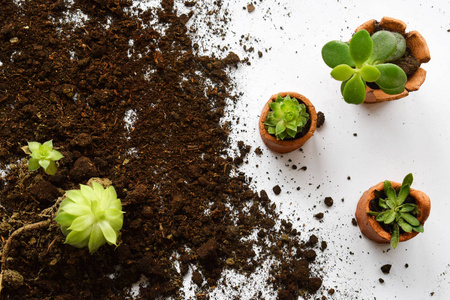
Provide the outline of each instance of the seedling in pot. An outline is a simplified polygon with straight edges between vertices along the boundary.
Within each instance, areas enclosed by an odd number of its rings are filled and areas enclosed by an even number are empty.
[[[287,94],[284,98],[278,95],[275,102],[269,104],[271,110],[267,114],[266,121],[264,122],[265,128],[269,134],[274,135],[279,140],[283,140],[286,138],[295,138],[298,133],[302,132],[310,117],[306,110],[306,106],[302,103],[300,104],[296,98],[292,98]]]
[[[412,203],[404,203],[410,193],[410,187],[413,181],[413,175],[411,174],[406,175],[398,192],[393,188],[391,182],[387,180],[384,183],[384,192],[387,197],[386,199],[379,198],[378,205],[383,211],[378,212],[368,211],[367,214],[374,216],[377,222],[392,226],[391,240],[390,241],[391,247],[395,249],[398,246],[400,233],[400,229],[408,233],[413,231],[424,232],[424,228],[416,217],[420,212],[416,204]]]
[[[63,233],[66,237],[65,243],[80,248],[88,246],[90,253],[94,253],[98,248],[106,243],[116,245],[119,232],[123,224],[123,214],[121,201],[117,197],[114,187],[110,186],[105,189],[98,182],[93,182],[92,187],[84,185],[80,185],[80,190],[70,190],[66,192],[66,198],[62,201],[55,219],[60,226]]]
[[[38,170],[41,166],[47,174],[52,175],[56,173],[57,168],[56,161],[60,160],[64,156],[58,151],[53,149],[53,144],[51,139],[43,144],[36,142],[28,142],[28,146],[21,147],[26,154],[32,155],[28,162],[28,169],[31,171]]]
[[[406,74],[401,68],[394,64],[386,62],[394,61],[402,57],[406,50],[406,42],[403,36],[399,33],[387,31],[379,31],[370,36],[369,32],[365,30],[359,30],[352,38],[350,42],[334,41],[329,42],[322,48],[322,56],[325,63],[332,68],[331,76],[338,81],[342,81],[341,92],[346,102],[353,104],[360,104],[364,102],[366,93],[366,82],[375,82],[382,91],[388,94],[394,95],[403,92],[407,78]]]

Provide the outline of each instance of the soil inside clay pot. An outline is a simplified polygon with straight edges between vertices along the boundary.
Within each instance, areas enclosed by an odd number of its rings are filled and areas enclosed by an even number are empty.
[[[131,296],[129,288],[145,276],[147,284],[140,289],[141,299],[182,298],[183,278],[192,270],[196,270],[193,287],[201,299],[206,298],[225,270],[232,270],[248,276],[269,259],[275,261],[265,288],[281,295],[296,296],[300,288],[312,294],[321,287],[321,279],[310,270],[319,269],[314,255],[319,243],[303,242],[315,232],[300,233],[288,222],[279,219],[275,206],[264,191],[256,192],[249,188],[249,179],[236,169],[248,152],[242,141],[237,159],[228,156],[228,126],[221,123],[227,99],[239,101],[232,91],[227,71],[239,64],[240,58],[234,53],[224,53],[224,59],[197,54],[186,24],[200,4],[196,4],[190,14],[177,15],[173,1],[163,0],[160,7],[146,10],[131,6],[133,1],[94,0],[56,1],[3,1],[0,7],[0,62],[0,164],[1,174],[0,191],[1,215],[0,232],[3,242],[22,226],[51,219],[55,202],[66,190],[77,189],[92,177],[110,178],[123,204],[124,224],[117,247],[105,245],[91,256],[86,248],[80,249],[64,244],[64,238],[55,221],[41,228],[26,231],[12,239],[11,248],[2,264],[2,271],[24,277],[23,284],[4,279],[2,295],[5,299],[123,299]],[[63,155],[55,177],[41,171],[29,172],[26,163],[27,158],[21,149],[29,141],[44,142],[50,139]],[[251,238],[255,232],[259,238]]]
[[[379,206],[379,199],[387,199],[387,196],[383,190],[375,190],[374,192],[375,196],[376,197],[369,201],[369,207],[370,211],[377,212],[381,212],[385,210]],[[378,223],[383,229],[384,230],[389,233],[392,234],[393,230],[393,225],[382,223],[384,222],[378,222]],[[416,199],[410,195],[408,195],[403,203],[407,203],[416,204]],[[400,226],[400,234],[406,233],[405,232]],[[399,187],[398,189],[397,187],[396,192],[398,195]]]

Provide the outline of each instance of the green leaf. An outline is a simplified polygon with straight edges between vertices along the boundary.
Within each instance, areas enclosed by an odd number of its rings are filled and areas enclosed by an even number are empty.
[[[385,93],[390,95],[394,95],[402,93],[404,91],[405,87],[403,84],[402,86],[400,86],[396,88],[388,89],[380,86],[380,89]]]
[[[48,155],[48,159],[55,161],[59,160],[64,157],[60,152],[56,150],[52,150],[49,156]]]
[[[387,195],[387,192],[390,187],[392,187],[392,185],[390,181],[389,180],[385,180],[384,183],[383,189],[385,194]]]
[[[384,223],[387,224],[391,224],[396,218],[398,214],[399,213],[397,213],[393,210],[388,210],[384,219]]]
[[[401,207],[399,211],[399,212],[403,213],[401,212],[409,212],[414,211],[417,207],[417,205],[411,203],[408,203],[401,205]]]
[[[73,221],[76,217],[65,212],[59,212],[55,218],[55,221],[61,226],[65,226],[69,227],[71,225]]]
[[[364,65],[360,71],[362,79],[367,82],[375,82],[379,78],[381,74],[379,70],[373,66],[367,65],[365,67]]]
[[[98,224],[103,234],[103,235],[108,243],[116,245],[117,238],[117,234],[111,226],[107,221],[102,221],[98,223]]]
[[[377,217],[380,213],[379,212],[367,211],[366,213],[371,216],[373,216]]]
[[[40,159],[38,162],[41,167],[45,169],[50,165],[50,161],[46,159]]]
[[[97,200],[96,194],[93,189],[89,186],[80,184],[80,190],[84,198],[90,201]]]
[[[99,247],[106,243],[106,240],[98,224],[94,224],[92,227],[91,236],[90,234],[89,242],[88,246],[91,254],[97,251]]]
[[[68,229],[70,230],[79,231],[83,231],[85,230],[92,225],[95,221],[95,216],[91,213],[89,214],[83,215],[78,217],[74,219],[72,223]]]
[[[50,161],[48,166],[45,170],[45,174],[46,173],[50,175],[54,175],[56,173],[57,169],[56,162],[54,161]]]
[[[68,213],[74,216],[79,216],[86,215],[92,213],[91,206],[81,205],[77,203],[69,203],[69,204],[63,206],[63,211]]]
[[[389,210],[387,211],[386,211],[379,213],[377,217],[376,216],[376,221],[380,222],[384,222],[385,218],[387,217],[389,212],[391,211]]]
[[[386,205],[386,200],[381,198],[380,197],[378,204],[380,207],[384,209],[388,209],[389,208],[387,204]]]
[[[39,161],[39,160],[34,158],[30,158],[28,162],[28,167],[29,171],[33,171],[39,169],[40,166]]]
[[[424,231],[424,229],[422,225],[418,225],[420,226],[416,226],[412,227],[413,230],[417,232],[423,233]]]
[[[343,95],[344,99],[347,103],[356,104],[360,104],[364,102],[366,93],[365,83],[364,83],[359,74],[356,74],[346,82],[343,91]]]
[[[394,224],[393,227],[393,231],[391,237],[390,243],[392,248],[394,249],[398,246],[399,242],[399,226],[398,224]]]
[[[31,152],[34,152],[39,150],[39,147],[40,143],[36,142],[28,142],[28,147]]]
[[[44,143],[43,145],[46,150],[50,149],[50,151],[53,147],[53,145],[52,140],[51,140],[44,142]]]
[[[412,232],[413,228],[410,224],[406,222],[401,218],[400,218],[397,223],[398,223],[398,224],[404,231],[409,233]]]
[[[405,200],[410,193],[410,186],[408,185],[402,185],[398,195],[398,199],[397,200],[398,205],[401,205]]]
[[[395,205],[397,202],[397,196],[396,192],[392,186],[388,188],[386,194],[388,197],[388,198],[392,200]]]
[[[387,63],[385,64],[376,65],[375,67],[379,70],[381,74],[379,78],[376,82],[381,88],[392,89],[397,88],[401,86],[404,86],[407,80],[407,77],[405,73],[401,68],[393,64]]]
[[[373,42],[368,31],[364,30],[360,30],[354,34],[350,42],[349,46],[349,50],[350,56],[355,63],[357,68],[361,68],[364,62],[370,57],[372,50]]]
[[[108,209],[105,213],[106,217],[106,220],[116,232],[120,230],[122,228],[123,224],[123,212],[120,210],[114,208],[110,208],[112,209]]]
[[[330,68],[334,68],[339,65],[345,64],[351,67],[355,67],[355,64],[351,58],[349,52],[349,46],[347,43],[340,41],[329,41],[322,49],[322,57],[324,61]]]
[[[400,213],[401,217],[407,222],[413,226],[413,227],[421,225],[417,218],[408,213]]]
[[[91,204],[91,202],[84,197],[80,190],[68,190],[70,191],[66,191],[66,197],[78,204],[88,206],[88,208]]]
[[[280,135],[281,133],[285,131],[286,127],[285,123],[282,121],[281,121],[277,123],[276,128],[276,135]]]
[[[90,233],[91,235],[91,230],[89,227],[87,230],[81,231],[70,231],[70,232],[67,236],[65,242],[67,244],[75,245],[79,244],[89,237]]]
[[[395,199],[388,198],[387,200],[386,198],[386,204],[390,209],[394,209],[397,205],[397,203]]]
[[[404,37],[399,33],[395,32],[390,32],[395,36],[396,40],[396,49],[394,53],[384,61],[387,62],[394,61],[400,58],[405,54],[406,50],[406,41]]]
[[[345,81],[349,79],[355,72],[355,70],[349,66],[344,64],[343,64],[336,66],[331,72],[331,76],[335,79],[339,81]]]
[[[396,38],[391,32],[387,31],[378,31],[372,35],[373,49],[369,60],[373,63],[382,63],[394,53],[397,47]]]
[[[407,185],[411,186],[413,181],[413,177],[412,173],[408,173],[410,174],[407,174],[403,180],[402,185],[402,186]]]

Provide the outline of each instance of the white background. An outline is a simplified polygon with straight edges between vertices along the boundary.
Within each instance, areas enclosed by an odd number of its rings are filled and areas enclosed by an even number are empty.
[[[332,299],[450,299],[450,236],[448,232],[450,227],[450,198],[448,194],[450,158],[450,98],[445,90],[449,87],[450,21],[450,0],[421,1],[356,1],[344,0],[314,1],[254,1],[256,10],[250,13],[242,8],[249,2],[243,1],[223,1],[229,13],[228,33],[224,41],[197,36],[198,41],[207,48],[220,44],[237,53],[242,58],[250,55],[251,66],[242,66],[231,72],[238,92],[244,92],[237,106],[229,105],[229,119],[239,115],[239,125],[234,121],[232,136],[234,142],[241,140],[252,147],[247,163],[241,168],[252,180],[255,191],[266,190],[282,214],[294,223],[294,227],[305,232],[313,229],[320,239],[328,241],[328,248],[318,259],[326,288],[337,288],[334,297],[329,297],[325,289],[322,294]],[[427,71],[427,78],[420,90],[412,93],[406,98],[388,103],[356,106],[345,103],[339,91],[340,83],[330,78],[330,70],[321,60],[321,47],[330,40],[348,40],[356,27],[369,19],[380,19],[384,16],[394,17],[408,23],[407,31],[418,30],[425,38],[431,51],[431,61],[421,66]],[[411,171],[414,176],[413,188],[423,191],[431,198],[432,210],[423,233],[393,250],[387,245],[377,245],[361,235],[359,229],[351,224],[358,199],[366,189],[385,179],[400,181]],[[325,112],[326,122],[303,147],[303,153],[298,151],[285,155],[279,155],[268,150],[261,141],[257,129],[258,118],[264,104],[271,95],[282,91],[296,91],[308,97],[319,111]],[[247,44],[264,53],[261,59],[256,53],[245,53],[237,42],[242,34],[249,37]],[[328,209],[322,201],[327,195],[334,199],[334,206]],[[379,268],[388,263],[393,265],[390,274],[385,276]],[[326,212],[322,223],[312,216],[318,212]],[[225,290],[214,295],[218,300],[231,295]],[[277,184],[283,191],[277,197],[271,190]],[[264,155],[258,156],[252,151],[260,146]],[[241,297],[251,284],[240,289]],[[303,238],[308,238],[310,233],[303,233]],[[381,285],[378,278],[382,278],[386,281]],[[203,16],[194,16],[191,22]],[[307,171],[299,170],[306,165]],[[298,170],[291,168],[295,164]]]

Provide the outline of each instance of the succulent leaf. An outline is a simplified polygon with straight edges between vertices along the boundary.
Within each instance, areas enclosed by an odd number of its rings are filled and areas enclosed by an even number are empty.
[[[373,42],[368,31],[364,30],[360,30],[354,34],[350,42],[349,46],[349,50],[350,56],[355,63],[357,68],[360,68],[363,64],[363,63],[367,61],[371,54],[373,46]]]
[[[59,208],[55,221],[60,225],[63,232],[66,236],[65,243],[70,244],[76,247],[83,247],[88,246],[90,253],[94,253],[101,246],[106,243],[111,244],[117,244],[118,233],[122,227],[123,223],[123,214],[121,202],[117,197],[115,190],[112,186],[105,189],[99,184],[94,182],[92,187],[84,185],[80,185],[80,190],[71,190],[66,192],[66,197],[62,202]]]
[[[374,66],[380,71],[381,74],[379,78],[376,82],[381,88],[392,89],[404,86],[407,80],[407,77],[405,73],[401,68],[393,64],[387,63]]]
[[[396,40],[396,49],[394,53],[384,61],[387,62],[394,61],[400,58],[405,54],[406,50],[406,41],[404,37],[399,33],[395,32],[390,32],[395,36]]]
[[[366,91],[364,82],[361,78],[359,74],[354,74],[347,82],[346,80],[343,90],[343,94],[342,92],[344,99],[347,103],[356,104],[360,104],[364,102],[365,98]]]
[[[349,51],[349,46],[347,43],[340,41],[329,41],[322,49],[322,57],[324,61],[330,68],[334,68],[339,65],[343,64],[348,65],[351,67],[355,67],[355,62],[351,59]]]
[[[367,82],[375,82],[379,78],[381,74],[379,70],[373,66],[367,65],[365,66],[363,66],[360,71],[362,79]]]
[[[369,60],[373,63],[381,63],[386,61],[395,51],[397,47],[396,39],[395,35],[388,31],[378,31],[372,35],[373,47],[372,52]]]
[[[394,249],[398,246],[399,242],[399,235],[400,229],[399,231],[399,226],[396,222],[393,226],[393,231],[391,237],[390,243],[392,248]]]
[[[271,111],[268,112],[264,125],[268,133],[275,135],[278,140],[282,140],[289,136],[289,137],[293,138],[300,132],[301,132],[309,119],[309,115],[306,111],[306,106],[302,103],[301,105],[296,98],[292,98],[288,95],[284,98],[278,95],[276,101],[269,104]]]

